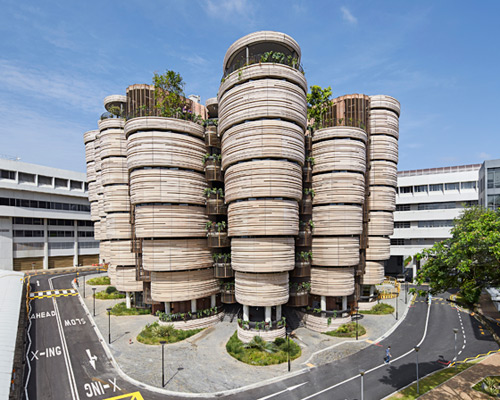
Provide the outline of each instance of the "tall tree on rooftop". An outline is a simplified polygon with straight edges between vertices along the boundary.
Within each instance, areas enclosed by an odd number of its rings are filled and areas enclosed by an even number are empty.
[[[324,115],[328,106],[331,102],[332,90],[330,86],[324,89],[316,85],[312,85],[314,86],[310,86],[310,93],[307,94],[307,104],[308,108],[307,113],[307,117],[314,129],[319,129],[323,120]]]
[[[185,107],[187,107],[186,97],[184,93],[185,82],[183,80],[182,76],[174,71],[170,70],[166,70],[165,74],[158,74],[155,72],[153,80],[155,99],[155,106],[159,111],[161,116],[166,117],[179,117]]]

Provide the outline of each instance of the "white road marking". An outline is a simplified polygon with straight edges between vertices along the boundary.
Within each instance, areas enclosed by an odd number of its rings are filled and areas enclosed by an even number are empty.
[[[48,296],[50,296],[52,294],[51,291],[47,291],[46,294]]]
[[[459,356],[462,352],[462,351],[461,349],[458,353]]]
[[[31,351],[32,355],[33,355],[31,359],[32,362],[35,357],[38,361],[37,352],[38,354],[38,350],[34,351],[36,352]]]
[[[111,384],[113,387],[113,392],[115,392],[117,390],[122,390],[117,386],[116,382],[116,378],[116,377],[112,379],[114,380],[108,379],[108,380]]]
[[[306,400],[310,399],[337,387],[343,384],[359,378],[359,374],[354,376],[336,384],[301,399],[302,400]],[[420,347],[425,339],[427,333],[430,314],[430,310],[431,308],[429,303],[428,306],[428,310],[426,319],[424,332],[420,342],[416,345]],[[391,363],[403,358],[414,352],[414,347],[406,353],[392,360],[391,359]],[[365,375],[374,371],[381,368],[386,367],[387,364],[383,363],[365,372]]]
[[[59,333],[61,340],[63,351],[64,359],[67,371],[70,387],[72,398],[74,400],[80,400],[72,366],[63,329],[61,320],[58,309],[57,303],[55,297],[52,298],[55,312],[56,310],[56,320]],[[52,290],[54,289],[53,287],[52,280],[58,277],[53,277],[48,279],[49,285]]]
[[[40,285],[38,279],[36,282],[38,288]]]
[[[60,292],[56,290],[55,293],[57,296]]]
[[[276,396],[283,393],[291,391],[306,384],[307,382],[303,382],[303,383],[293,386],[289,387],[286,389],[279,392],[274,393],[264,397],[257,399],[260,400],[265,400]]]
[[[43,356],[45,355],[45,352],[40,352],[40,355]]]
[[[93,368],[96,369],[96,364],[97,356],[94,355],[93,357],[91,354],[90,349],[86,349],[86,352],[89,358],[89,361]]]

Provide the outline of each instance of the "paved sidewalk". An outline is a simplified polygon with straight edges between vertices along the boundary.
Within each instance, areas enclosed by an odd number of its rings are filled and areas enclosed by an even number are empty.
[[[466,400],[475,399],[490,399],[492,398],[471,388],[484,378],[491,375],[500,375],[500,353],[496,353],[488,357],[479,363],[471,367],[447,381],[440,386],[418,398],[424,400],[431,400],[462,399]]]
[[[276,377],[288,375],[286,363],[279,365],[261,367],[244,364],[231,357],[225,350],[225,345],[237,327],[236,317],[232,324],[225,321],[203,331],[181,342],[165,345],[165,369],[167,383],[165,388],[172,391],[196,393],[218,392],[261,382]],[[406,306],[403,291],[398,301],[398,320],[392,315],[378,316],[365,314],[358,322],[365,327],[367,333],[358,340],[335,338],[303,328],[296,329],[296,342],[302,347],[302,356],[292,362],[292,372],[327,363],[345,357],[366,347],[379,338],[400,321],[410,303],[410,295]],[[112,342],[110,348],[116,361],[127,375],[142,382],[155,386],[161,387],[161,346],[143,345],[134,339],[146,324],[157,321],[157,317],[149,315],[111,317],[111,334]],[[94,319],[104,338],[108,338],[108,317],[105,309],[125,300],[96,300],[96,315]],[[85,303],[91,314],[93,310],[92,287],[87,284]],[[382,301],[394,305],[396,299]],[[97,291],[103,290],[106,286],[97,286]],[[83,298],[83,289],[81,285],[79,289]]]

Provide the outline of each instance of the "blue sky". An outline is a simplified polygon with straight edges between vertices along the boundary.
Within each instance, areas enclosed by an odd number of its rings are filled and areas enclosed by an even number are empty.
[[[395,97],[403,104],[400,125],[400,170],[478,163],[486,159],[500,158],[499,98],[500,44],[500,1],[422,0],[418,1],[384,0],[342,1],[314,0],[229,0],[155,1],[137,0],[115,1],[22,1],[0,0],[0,154],[20,157],[22,161],[85,172],[83,132],[97,128],[97,120],[104,109],[101,101],[109,94],[125,94],[126,86],[136,83],[150,83],[153,73],[173,69],[182,75],[186,83],[186,94],[201,94],[203,104],[207,98],[216,96],[222,72],[223,57],[230,44],[243,35],[259,30],[282,31],[292,36],[302,47],[302,61],[309,85],[331,86],[335,97],[348,93],[387,94]]]

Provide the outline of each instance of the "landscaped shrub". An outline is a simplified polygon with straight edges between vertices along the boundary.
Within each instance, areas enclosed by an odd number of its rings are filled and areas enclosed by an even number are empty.
[[[111,294],[115,292],[117,292],[117,291],[116,287],[112,286],[108,286],[105,291],[106,291],[107,294]]]
[[[137,315],[146,315],[151,314],[151,309],[147,308],[137,308],[133,307],[129,308],[126,308],[126,302],[122,302],[117,304],[112,308],[111,313],[111,314],[116,316]]]
[[[366,329],[361,325],[357,323],[357,329],[356,327],[356,323],[354,322],[349,322],[351,323],[344,324],[340,326],[337,330],[326,332],[327,335],[337,337],[356,337],[356,329],[358,330],[358,336],[362,336],[366,333]]]
[[[365,310],[359,311],[359,313],[364,314],[379,315],[392,314],[394,311],[394,307],[388,304],[384,303],[380,303],[374,306],[373,306],[371,310]]]
[[[259,336],[255,336],[250,343],[245,344],[237,337],[237,333],[235,332],[226,344],[226,349],[230,355],[242,362],[252,365],[260,365],[258,366],[279,364],[287,361],[287,344],[286,340],[282,338],[278,338],[273,342],[266,342]],[[290,339],[289,342],[290,360],[298,358],[301,354],[301,348],[294,341]]]
[[[118,299],[127,297],[124,295],[126,294],[120,293],[114,286],[110,286],[104,290],[96,293],[95,296],[96,299],[105,300]]]
[[[90,285],[110,285],[110,278],[107,276],[101,276],[99,277],[93,278],[86,281],[87,284]]]
[[[181,341],[190,337],[204,329],[183,330],[175,329],[172,324],[164,325],[160,325],[157,321],[151,324],[147,324],[137,337],[138,341],[144,344],[150,344],[152,345],[159,344],[159,342],[164,340],[168,343],[173,343]]]

